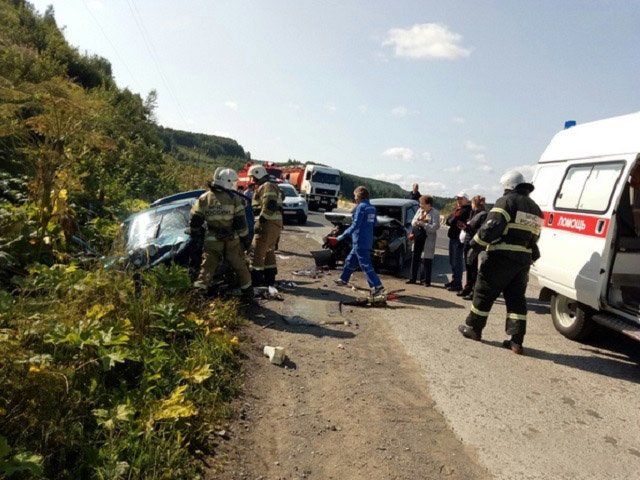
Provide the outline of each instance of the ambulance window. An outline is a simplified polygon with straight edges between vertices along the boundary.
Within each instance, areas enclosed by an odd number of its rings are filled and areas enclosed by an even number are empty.
[[[613,192],[624,166],[624,162],[607,163],[573,166],[569,168],[556,198],[555,207],[561,210],[573,210],[605,213],[608,209]]]
[[[577,209],[579,200],[590,172],[593,166],[592,165],[569,168],[562,184],[555,203],[555,207],[559,209]]]
[[[604,164],[594,166],[587,181],[578,206],[580,210],[598,211],[603,212],[607,210],[609,205],[609,201],[621,172],[623,164]]]

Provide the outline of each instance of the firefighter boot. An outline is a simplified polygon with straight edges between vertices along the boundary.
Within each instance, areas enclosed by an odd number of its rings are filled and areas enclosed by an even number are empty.
[[[253,269],[255,270],[251,270],[252,286],[257,287],[264,286],[265,284],[264,279],[265,281],[265,274],[264,270],[257,270]]]
[[[463,325],[459,325],[458,329],[461,334],[466,338],[478,341],[482,340],[481,339],[481,331],[476,330],[475,328],[465,324],[461,324]]]
[[[277,268],[273,267],[275,268],[265,268],[264,273],[264,281],[267,286],[275,286],[276,281],[277,269]]]
[[[518,355],[523,355],[524,352],[523,347],[521,344],[516,343],[512,340],[504,340],[502,344],[504,348],[509,349],[514,353]]]

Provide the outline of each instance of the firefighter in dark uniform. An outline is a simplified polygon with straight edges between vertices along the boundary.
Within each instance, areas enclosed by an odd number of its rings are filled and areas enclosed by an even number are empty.
[[[271,181],[265,168],[260,165],[252,165],[247,174],[254,179],[257,184],[252,201],[253,212],[256,218],[253,243],[253,259],[251,274],[254,286],[266,285],[271,286],[275,285],[277,270],[275,250],[283,225],[282,207],[283,195],[276,183]]]
[[[464,337],[479,341],[494,301],[502,293],[505,301],[507,312],[505,331],[511,338],[503,342],[503,346],[510,349],[517,354],[523,354],[523,341],[526,331],[526,320],[527,308],[525,294],[530,266],[540,255],[537,244],[544,217],[539,207],[529,196],[535,187],[531,184],[526,183],[522,174],[516,171],[509,171],[499,180],[505,189],[504,195],[496,201],[495,205],[490,211],[484,223],[471,242],[469,256],[472,260],[482,250],[487,250],[487,258],[480,268],[473,294],[473,305],[464,325],[458,327]]]
[[[253,298],[253,291],[251,279],[244,253],[250,246],[248,239],[248,231],[245,214],[245,206],[241,198],[233,190],[238,177],[235,171],[231,169],[218,167],[214,174],[214,178],[209,191],[200,196],[191,209],[190,230],[194,236],[199,232],[204,232],[202,226],[206,223],[208,227],[204,236],[203,258],[198,278],[193,286],[206,291],[211,285],[212,280],[221,261],[225,259],[238,276],[243,299],[249,301]]]

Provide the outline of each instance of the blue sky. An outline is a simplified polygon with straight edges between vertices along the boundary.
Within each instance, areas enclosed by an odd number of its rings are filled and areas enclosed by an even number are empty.
[[[392,181],[406,188],[417,181],[422,192],[449,197],[462,190],[494,200],[499,194],[498,179],[507,168],[533,166],[551,138],[569,118],[579,123],[640,110],[640,0],[591,1],[587,0],[402,1],[296,0],[49,0],[32,2],[41,13],[50,3],[70,43],[81,50],[109,58],[118,85],[145,95],[154,88],[159,94],[157,121],[167,127],[233,137],[258,160],[285,161],[290,158],[327,164],[355,174]]]

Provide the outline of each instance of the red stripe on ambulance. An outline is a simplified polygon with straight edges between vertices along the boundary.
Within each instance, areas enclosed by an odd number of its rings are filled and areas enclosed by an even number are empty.
[[[606,237],[607,232],[610,221],[608,218],[581,214],[559,212],[544,212],[544,227],[557,229],[571,232],[583,235],[592,236],[602,238]]]

